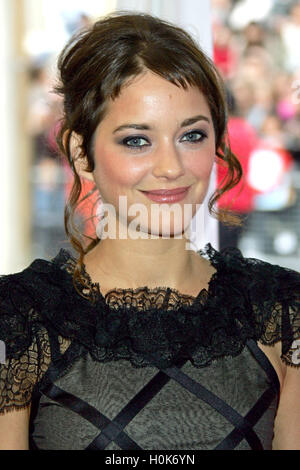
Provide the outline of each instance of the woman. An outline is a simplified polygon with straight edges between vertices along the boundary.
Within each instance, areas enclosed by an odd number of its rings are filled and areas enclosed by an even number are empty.
[[[211,213],[218,196],[238,182],[241,176],[240,165],[225,143],[226,131],[226,112],[223,86],[215,67],[183,30],[149,15],[118,12],[102,19],[70,41],[59,58],[60,83],[57,89],[64,97],[65,115],[59,138],[60,146],[74,171],[74,185],[65,212],[66,230],[78,257],[63,249],[50,261],[38,259],[22,272],[0,277],[0,339],[5,341],[7,358],[0,370],[0,449],[186,449],[272,449],[300,448],[298,388],[300,384],[298,345],[300,318],[300,274],[253,258],[246,260],[238,250],[218,252],[209,243],[200,254],[186,248],[189,223],[206,194],[214,160],[228,167],[227,178],[209,202]],[[96,227],[97,237],[87,244],[72,222],[76,207],[80,201],[81,181],[95,182],[104,216]],[[231,223],[240,222],[220,211],[217,217]],[[160,212],[155,212],[161,203],[167,203]]]

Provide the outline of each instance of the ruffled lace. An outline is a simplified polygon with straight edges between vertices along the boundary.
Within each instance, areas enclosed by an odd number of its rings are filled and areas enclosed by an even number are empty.
[[[50,261],[37,259],[21,273],[0,277],[0,339],[6,342],[7,365],[0,365],[0,412],[3,405],[2,389],[6,388],[5,399],[7,403],[13,401],[13,394],[21,396],[25,388],[29,396],[30,387],[41,383],[51,358],[63,376],[75,360],[89,353],[94,360],[102,362],[123,359],[129,360],[134,367],[145,367],[154,363],[160,367],[168,367],[183,358],[190,360],[195,367],[204,367],[221,357],[238,355],[250,338],[268,345],[282,341],[282,359],[286,364],[298,367],[300,363],[298,340],[300,336],[300,273],[252,258],[244,258],[239,249],[227,249],[219,252],[208,244],[198,253],[208,258],[216,271],[210,280],[208,289],[202,289],[196,297],[188,296],[168,287],[128,289],[113,289],[103,297],[99,284],[92,282],[84,266],[82,273],[85,279],[85,287],[78,283],[78,287],[87,298],[80,296],[73,285],[72,273],[77,260],[66,250],[61,249],[57,256]],[[78,347],[66,359],[63,353],[69,344],[75,342]],[[50,346],[52,337],[59,338],[61,348],[51,350]],[[20,374],[14,372],[15,368],[10,361],[16,361]]]

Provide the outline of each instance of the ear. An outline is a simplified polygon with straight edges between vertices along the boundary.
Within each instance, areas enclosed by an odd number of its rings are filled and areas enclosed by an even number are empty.
[[[82,154],[82,151],[80,146],[82,142],[82,137],[76,133],[74,132],[73,132],[71,137],[70,144],[71,153],[74,165],[79,176],[84,178],[90,181],[95,182],[93,173],[89,172],[85,170],[87,166],[87,156]]]

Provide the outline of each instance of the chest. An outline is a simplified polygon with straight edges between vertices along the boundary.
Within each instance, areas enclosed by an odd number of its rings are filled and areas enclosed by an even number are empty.
[[[46,394],[41,397],[37,416],[34,425],[33,439],[38,447],[44,449],[86,449],[98,440],[98,444],[107,450],[128,449],[129,444],[142,449],[153,449],[168,450],[172,449],[209,450],[221,448],[250,449],[258,443],[265,449],[270,449],[272,444],[273,428],[277,402],[276,393],[269,393],[270,380],[249,351],[245,349],[239,356],[223,358],[204,368],[194,367],[189,360],[179,369],[168,368],[168,374],[153,367],[133,367],[128,360],[111,361],[100,363],[87,359],[78,361],[69,373],[55,383],[56,395]],[[249,430],[243,434],[242,427]],[[264,394],[267,398],[262,402]]]

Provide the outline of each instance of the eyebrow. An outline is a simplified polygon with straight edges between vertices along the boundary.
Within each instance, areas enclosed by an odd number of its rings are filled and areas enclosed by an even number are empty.
[[[131,123],[127,123],[129,124],[124,124],[116,128],[113,132],[113,134],[126,128],[132,128],[140,130],[152,130],[151,126],[148,125],[143,123],[139,124]],[[180,127],[186,127],[191,125],[195,123],[196,122],[203,120],[208,122],[209,124],[211,120],[207,117],[202,115],[198,115],[193,117],[186,119],[181,123]]]

